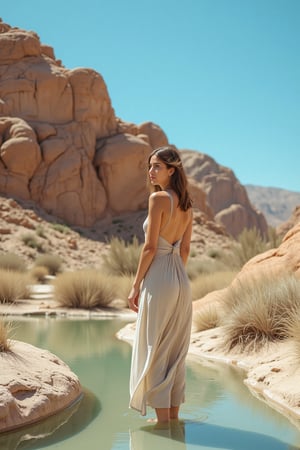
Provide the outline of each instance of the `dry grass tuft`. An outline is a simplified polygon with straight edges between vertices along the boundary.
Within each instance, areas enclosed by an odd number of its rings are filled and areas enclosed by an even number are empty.
[[[228,288],[225,300],[225,317],[223,323],[225,331],[225,347],[229,350],[235,347],[242,351],[255,351],[259,349],[270,341],[282,340],[288,337],[289,328],[297,311],[300,309],[300,280],[296,278],[293,274],[287,274],[284,276],[271,276],[255,278],[253,277],[242,283],[236,284]]]
[[[236,272],[226,271],[221,271],[223,272],[218,272],[205,274],[201,274],[191,281],[192,299],[195,300],[202,298],[210,292],[217,290],[222,289],[228,286],[232,281],[236,275]]]
[[[123,275],[131,275],[135,274],[138,266],[139,258],[141,250],[141,246],[138,241],[139,240],[134,236],[132,243],[127,243],[123,240],[118,238],[113,238],[110,242],[110,247],[107,254],[102,255],[103,263],[103,269],[107,274],[112,275],[118,276]]]
[[[9,336],[11,329],[12,328],[10,323],[6,321],[5,321],[3,317],[1,317],[0,320],[0,352],[6,352],[10,350],[10,343]]]
[[[42,266],[47,268],[48,270],[48,274],[52,275],[56,275],[57,274],[61,271],[63,262],[61,258],[59,256],[55,255],[47,254],[43,254],[45,255],[40,255],[35,261],[35,266]]]
[[[116,297],[116,283],[113,277],[106,276],[98,271],[90,269],[92,270],[86,270],[70,272],[66,272],[59,275],[53,283],[54,287],[54,292],[55,298],[61,306],[72,308],[78,308],[91,309],[99,307],[107,307]]]
[[[3,269],[18,272],[25,272],[26,270],[26,264],[24,260],[19,256],[13,253],[1,253],[0,256],[0,269]]]
[[[212,303],[203,306],[200,310],[194,312],[193,317],[193,332],[198,332],[203,331],[217,327],[220,323],[220,319],[216,303]]]
[[[31,279],[29,275],[25,273],[21,273],[4,270],[0,270],[0,303],[12,303],[19,299],[29,298],[30,294],[30,289]]]
[[[44,283],[46,283],[47,279],[46,277],[49,275],[49,271],[47,267],[43,266],[34,266],[30,271],[30,273],[32,277],[35,282],[43,284]]]

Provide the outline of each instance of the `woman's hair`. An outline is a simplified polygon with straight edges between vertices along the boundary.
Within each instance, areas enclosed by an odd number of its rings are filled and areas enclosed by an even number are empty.
[[[187,188],[188,184],[187,178],[183,168],[182,162],[178,151],[170,146],[164,146],[156,149],[149,155],[148,162],[148,168],[150,168],[150,163],[151,157],[155,155],[169,168],[174,168],[174,172],[170,178],[170,186],[176,193],[178,197],[179,201],[179,206],[181,210],[185,211],[192,207],[192,202]],[[153,188],[151,185],[152,191],[159,191],[161,190],[160,186],[156,185]]]

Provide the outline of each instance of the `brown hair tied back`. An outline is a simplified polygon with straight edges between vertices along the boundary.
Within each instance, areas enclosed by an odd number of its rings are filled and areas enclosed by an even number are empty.
[[[189,194],[188,189],[188,184],[186,174],[185,174],[180,156],[177,150],[170,146],[164,146],[156,149],[149,155],[148,162],[148,167],[150,167],[150,163],[151,157],[155,155],[169,168],[175,168],[174,172],[170,178],[170,185],[171,189],[175,191],[178,197],[179,201],[179,206],[181,210],[185,211],[192,207],[192,201]],[[161,190],[160,186],[155,186],[153,190],[157,191]]]

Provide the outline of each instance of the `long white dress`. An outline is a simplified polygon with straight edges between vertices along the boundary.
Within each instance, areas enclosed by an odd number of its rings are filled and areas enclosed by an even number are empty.
[[[180,253],[180,240],[172,245],[159,235],[156,254],[147,272],[142,284],[139,302],[139,309],[136,326],[136,334],[132,352],[132,357],[130,379],[130,407],[145,415],[147,404],[153,408],[167,408],[179,406],[185,399],[185,361],[190,339],[192,312],[192,306],[190,285]],[[171,218],[173,207],[173,197],[168,193],[171,201]],[[144,224],[144,231],[147,224],[147,219]]]

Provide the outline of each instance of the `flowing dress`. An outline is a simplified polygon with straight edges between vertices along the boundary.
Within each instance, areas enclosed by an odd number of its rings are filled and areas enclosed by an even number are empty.
[[[130,380],[130,407],[145,415],[147,404],[153,408],[167,408],[179,406],[185,399],[185,362],[190,340],[192,312],[192,306],[190,285],[180,253],[180,239],[172,245],[159,235],[156,254],[143,280],[139,300],[139,310],[136,325],[136,333],[132,353]],[[171,209],[170,220],[172,216],[173,204],[173,197],[168,192],[171,203]],[[147,218],[144,225],[144,231],[147,224]]]

